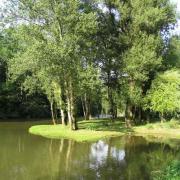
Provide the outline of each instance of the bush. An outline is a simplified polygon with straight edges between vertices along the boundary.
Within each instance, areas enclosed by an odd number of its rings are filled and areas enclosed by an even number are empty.
[[[180,110],[180,72],[176,70],[170,70],[172,71],[167,71],[162,74],[159,74],[152,83],[151,89],[148,91],[147,95],[144,100],[145,100],[145,104],[144,108],[147,109],[149,108],[150,109],[155,112],[159,112],[161,116],[162,120],[163,120],[165,114],[177,114]]]
[[[180,161],[175,161],[173,162],[164,169],[165,170],[159,171],[160,172],[154,174],[153,177],[154,180],[180,180]]]

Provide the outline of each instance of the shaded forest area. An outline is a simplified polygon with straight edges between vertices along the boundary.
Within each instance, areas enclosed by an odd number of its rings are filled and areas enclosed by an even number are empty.
[[[94,0],[90,1],[86,0],[64,0],[60,1],[56,0],[7,0],[6,5],[2,9],[0,39],[0,119],[31,118],[47,118],[52,117],[54,125],[57,120],[63,124],[69,123],[72,129],[77,129],[76,121],[78,117],[83,117],[87,120],[95,116],[102,114],[109,114],[112,120],[124,115],[127,126],[158,120],[164,121],[165,119],[178,118],[180,111],[180,38],[176,35],[172,35],[172,30],[176,23],[177,16],[174,5],[171,4],[169,0],[135,0],[131,1],[121,0]]]

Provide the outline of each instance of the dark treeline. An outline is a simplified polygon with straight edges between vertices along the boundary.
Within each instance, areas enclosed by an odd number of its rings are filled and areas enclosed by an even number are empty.
[[[0,118],[13,118],[22,117],[37,118],[52,117],[53,123],[57,124],[57,119],[61,119],[62,124],[70,124],[72,129],[77,129],[77,117],[83,116],[87,120],[94,116],[101,114],[109,114],[114,121],[118,116],[124,116],[127,126],[152,121],[157,118],[161,118],[162,122],[166,118],[177,117],[180,110],[180,76],[179,72],[180,64],[180,55],[179,53],[180,41],[179,37],[170,35],[176,22],[176,18],[175,7],[171,4],[169,0],[135,0],[131,1],[127,0],[90,0],[8,0],[2,11],[1,22],[0,47]]]

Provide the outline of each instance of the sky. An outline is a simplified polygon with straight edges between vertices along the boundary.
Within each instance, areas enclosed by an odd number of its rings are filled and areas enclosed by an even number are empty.
[[[177,22],[177,24],[175,28],[172,33],[175,34],[173,33],[178,34],[180,35],[180,18]],[[180,0],[171,0],[171,2],[177,5],[177,13],[178,11],[180,15]],[[0,7],[4,6],[3,5],[7,0],[0,0]]]
[[[1,7],[6,0],[0,0],[0,5]]]
[[[173,35],[174,33],[180,35],[180,18],[178,21],[177,19],[177,24],[174,30],[173,31]],[[173,3],[177,5],[177,13],[179,13],[180,15],[180,0],[171,0],[172,2]]]
[[[170,1],[177,4],[177,9],[180,13],[180,0],[172,0]]]
[[[177,8],[180,13],[180,0],[172,0],[170,1],[176,4],[177,4]],[[0,0],[0,6],[2,6],[6,1],[7,0]]]

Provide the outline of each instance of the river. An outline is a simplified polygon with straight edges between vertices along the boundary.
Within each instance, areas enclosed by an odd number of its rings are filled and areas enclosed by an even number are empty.
[[[152,174],[157,172],[166,166],[169,162],[180,158],[180,141],[172,140],[170,144],[161,142],[150,142],[142,137],[130,136],[126,136],[102,140],[92,143],[79,143],[69,140],[59,139],[61,140],[54,140],[32,135],[28,133],[28,128],[36,123],[26,122],[0,122],[0,180],[69,180],[93,180],[97,179],[108,180],[147,180],[152,179]]]

